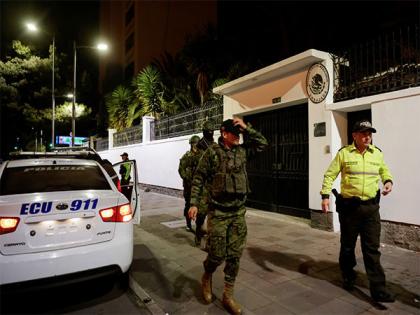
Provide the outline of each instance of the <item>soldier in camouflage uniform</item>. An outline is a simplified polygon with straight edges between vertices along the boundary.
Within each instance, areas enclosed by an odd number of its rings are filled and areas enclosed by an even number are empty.
[[[245,124],[241,118],[227,119],[220,125],[221,136],[218,143],[212,145],[206,150],[197,167],[193,180],[191,196],[191,207],[188,212],[192,220],[196,218],[203,187],[208,184],[209,190],[208,228],[209,237],[208,242],[208,255],[203,264],[205,271],[202,277],[202,285],[203,297],[206,303],[212,303],[212,274],[225,259],[225,282],[222,302],[225,308],[232,314],[241,314],[241,307],[233,299],[233,289],[235,280],[239,270],[239,263],[246,240],[247,230],[245,218],[245,204],[249,188],[246,167],[247,154],[252,150],[262,151],[267,145],[267,141],[264,136],[250,126]],[[239,145],[239,134],[244,133],[244,144]]]
[[[195,242],[197,246],[200,246],[202,237],[204,236],[205,232],[202,231],[202,227],[204,223],[208,208],[208,191],[207,187],[203,187],[201,198],[199,202],[198,211],[196,221]],[[212,123],[208,120],[203,123],[202,131],[203,136],[198,143],[197,146],[201,153],[201,157],[207,149],[207,148],[215,143],[213,137],[214,131],[214,127]]]
[[[197,148],[197,144],[200,139],[199,136],[194,135],[190,138],[189,142],[192,148],[184,154],[180,160],[179,166],[178,170],[179,174],[183,180],[183,195],[185,200],[184,215],[186,219],[186,225],[188,231],[192,231],[191,220],[188,215],[188,211],[190,207],[191,186],[192,182],[193,175],[198,164],[198,162],[202,154]]]

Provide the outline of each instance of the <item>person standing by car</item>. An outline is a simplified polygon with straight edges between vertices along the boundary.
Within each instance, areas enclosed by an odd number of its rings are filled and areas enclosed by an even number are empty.
[[[120,165],[119,175],[120,173],[121,177],[121,191],[126,197],[129,201],[131,200],[131,196],[132,188],[130,185],[131,173],[131,162],[129,162],[128,153],[124,152],[124,153],[120,155],[122,159],[125,162]]]
[[[239,261],[246,243],[247,228],[245,218],[245,203],[250,190],[246,170],[247,156],[251,150],[262,151],[267,145],[267,141],[264,136],[252,128],[250,124],[245,124],[243,120],[239,118],[225,120],[220,127],[221,136],[218,142],[210,146],[205,152],[200,161],[193,179],[191,198],[191,207],[188,213],[192,219],[196,219],[203,189],[207,184],[209,188],[208,228],[208,255],[203,264],[205,272],[202,277],[202,292],[205,303],[212,303],[212,275],[218,266],[225,260],[226,264],[224,269],[225,277],[224,291],[222,302],[225,308],[232,314],[241,314],[241,307],[233,298],[234,283],[239,270]],[[240,133],[244,134],[244,143],[239,145]]]
[[[197,148],[197,144],[200,140],[199,136],[194,135],[190,138],[189,142],[190,146],[190,150],[185,153],[181,158],[179,164],[178,172],[183,181],[183,194],[185,202],[184,213],[186,220],[186,227],[188,231],[192,232],[191,220],[188,215],[188,211],[190,207],[191,186],[193,175],[198,164],[201,154]]]
[[[366,273],[370,283],[370,290],[372,298],[379,302],[394,302],[395,298],[392,293],[387,290],[384,271],[380,263],[380,233],[381,227],[379,209],[380,190],[378,188],[379,179],[383,184],[382,195],[386,196],[392,191],[393,183],[393,177],[384,161],[382,150],[371,144],[372,134],[376,132],[369,121],[363,120],[355,123],[352,131],[353,143],[340,149],[335,158],[331,163],[324,176],[321,193],[322,197],[322,210],[326,213],[329,209],[329,195],[334,181],[341,172],[341,194],[337,194],[337,199],[336,203],[339,216],[341,232],[341,244],[339,262],[343,280],[343,287],[347,290],[353,290],[356,274],[353,268],[356,266],[355,247],[358,235],[360,234],[361,244]]]

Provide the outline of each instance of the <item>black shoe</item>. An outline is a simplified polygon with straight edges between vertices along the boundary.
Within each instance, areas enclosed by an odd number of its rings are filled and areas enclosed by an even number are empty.
[[[353,278],[343,278],[343,283],[342,285],[345,290],[350,291],[354,289],[355,279]]]
[[[395,297],[392,293],[385,290],[381,290],[383,291],[375,291],[371,292],[371,295],[374,300],[378,302],[388,302],[390,303],[395,302]]]

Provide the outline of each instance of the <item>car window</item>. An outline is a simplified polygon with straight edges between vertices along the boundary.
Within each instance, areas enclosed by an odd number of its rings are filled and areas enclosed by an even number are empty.
[[[5,168],[0,181],[0,195],[21,194],[26,193],[59,191],[82,190],[87,190],[91,189],[98,190],[107,190],[111,188],[104,174],[98,166],[74,165],[52,165],[50,166],[35,166]]]

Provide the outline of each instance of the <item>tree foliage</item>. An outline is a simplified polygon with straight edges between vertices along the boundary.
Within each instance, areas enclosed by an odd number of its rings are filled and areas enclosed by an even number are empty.
[[[157,118],[201,106],[208,100],[215,100],[222,101],[222,96],[213,93],[212,89],[250,72],[250,68],[246,63],[234,59],[234,56],[227,56],[223,51],[223,44],[219,39],[215,28],[210,25],[203,30],[189,37],[183,48],[174,56],[166,52],[159,59],[155,59],[151,64],[147,66],[133,78],[131,87],[118,87],[107,100],[110,127],[120,130],[131,125],[126,122],[129,114],[129,108],[140,115],[151,115]],[[127,96],[131,90],[133,94],[133,98]]]
[[[134,94],[137,102],[141,105],[142,109],[141,111],[143,115],[150,115],[156,118],[158,118],[165,110],[169,106],[163,97],[164,91],[162,84],[161,76],[159,71],[153,65],[149,65],[140,72],[133,80],[132,84],[134,88]]]
[[[106,98],[106,106],[108,111],[109,121],[109,127],[114,128],[120,131],[125,128],[131,127],[133,124],[133,122],[141,116],[141,109],[139,105],[135,103],[132,91],[128,88],[120,85],[109,95]]]

